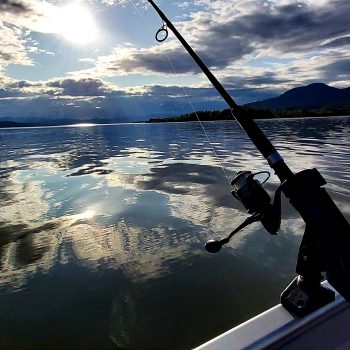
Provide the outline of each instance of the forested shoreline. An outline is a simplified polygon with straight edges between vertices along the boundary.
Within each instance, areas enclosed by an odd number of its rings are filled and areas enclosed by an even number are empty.
[[[333,108],[311,109],[268,109],[249,107],[241,107],[247,114],[254,119],[262,119],[285,118],[329,117],[330,116],[341,116],[350,115],[350,108]],[[178,122],[197,121],[198,119],[202,121],[225,120],[232,119],[232,115],[229,109],[224,110],[204,111],[198,111],[177,116],[162,118],[151,118],[147,121],[148,123],[169,122]]]

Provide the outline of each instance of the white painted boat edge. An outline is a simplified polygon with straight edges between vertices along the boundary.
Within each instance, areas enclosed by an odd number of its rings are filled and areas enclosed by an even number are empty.
[[[330,314],[334,310],[344,307],[349,307],[342,297],[336,292],[336,300],[311,314],[301,319],[296,319],[280,304],[252,318],[215,338],[198,347],[194,350],[233,350],[252,349],[256,350],[263,349],[286,336],[299,329],[305,328],[310,323],[323,315]],[[334,290],[325,280],[323,285]]]

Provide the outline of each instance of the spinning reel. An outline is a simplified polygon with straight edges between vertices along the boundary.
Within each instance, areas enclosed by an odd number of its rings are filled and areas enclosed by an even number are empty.
[[[281,221],[281,186],[278,187],[275,192],[273,204],[271,204],[271,199],[269,195],[262,185],[268,180],[270,176],[269,172],[264,171],[253,174],[251,171],[239,171],[231,182],[233,188],[231,193],[235,198],[241,202],[249,214],[251,214],[244,222],[231,232],[229,236],[219,241],[217,240],[209,240],[205,245],[206,250],[211,253],[215,253],[221,250],[222,246],[230,241],[233,235],[248,225],[255,222],[260,221],[264,227],[270,234],[275,235],[278,233]],[[267,177],[262,183],[255,177],[261,174],[267,174]]]

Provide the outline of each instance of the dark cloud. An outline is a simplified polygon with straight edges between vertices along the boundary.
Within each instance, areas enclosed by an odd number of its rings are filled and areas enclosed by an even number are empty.
[[[167,46],[165,48],[161,48],[161,53],[153,48],[149,49],[132,49],[120,57],[118,50],[115,50],[112,55],[102,58],[102,66],[108,73],[117,74],[121,72],[132,73],[137,71],[142,72],[155,72],[167,74],[169,73],[173,74],[175,67],[177,73],[181,74],[186,73],[198,73],[199,69],[185,50],[181,46],[171,47]],[[171,64],[169,61],[170,58]]]
[[[15,91],[10,89],[4,89],[0,88],[0,100],[1,98],[16,97],[20,97],[24,94],[19,91]]]
[[[39,83],[35,83],[23,80],[19,81],[18,81],[8,84],[7,87],[11,89],[20,89],[30,87],[41,86],[41,84]]]
[[[285,91],[283,91],[283,90],[278,87],[274,88],[243,88],[229,89],[230,94],[235,100],[237,102],[240,104],[244,104],[252,102],[259,101],[271,98],[276,97]]]
[[[225,30],[221,31],[219,27],[213,26],[203,35],[193,43],[198,47],[198,53],[203,60],[209,67],[224,68],[234,61],[237,60],[254,51],[254,48],[250,42],[246,41],[241,37],[237,37],[236,33],[230,32]]]
[[[3,61],[10,61],[12,58],[12,54],[4,51],[0,49],[0,60]]]
[[[190,56],[183,47],[178,45],[174,47],[165,46],[163,49],[160,45],[156,50],[155,48],[138,50],[130,50],[127,55],[119,56],[117,51],[106,59],[104,56],[102,62],[108,73],[119,74],[121,71],[129,73],[138,71],[143,72],[154,72],[166,74],[183,74],[188,73],[197,74],[201,71]],[[239,39],[227,35],[223,36],[219,42],[215,35],[209,31],[208,35],[194,43],[198,48],[197,53],[206,64],[210,67],[223,68],[229,65],[233,61],[240,58],[253,51],[253,47]]]
[[[53,88],[57,88],[56,94],[60,95],[79,96],[103,96],[110,92],[110,90],[102,81],[98,79],[88,78],[84,78],[80,79],[65,79],[47,82],[47,86]]]
[[[326,65],[320,67],[322,74],[323,79],[327,81],[344,80],[346,80],[350,79],[350,59],[341,59],[343,60],[336,61]]]
[[[275,6],[269,9],[257,6],[254,12],[237,16],[224,23],[212,22],[207,19],[193,18],[192,22],[185,22],[182,28],[186,36],[190,37],[189,42],[208,66],[213,68],[224,69],[235,61],[257,50],[264,49],[273,49],[285,53],[308,53],[316,49],[343,46],[350,43],[350,29],[348,15],[350,11],[350,1],[338,1],[336,6],[331,4],[323,6],[300,6],[296,3],[291,5]],[[113,54],[102,59],[102,64],[109,73],[119,74],[121,72],[153,72],[167,74],[181,74],[188,73],[197,74],[199,70],[185,50],[179,45],[171,47],[165,44],[147,49],[132,49],[125,55],[119,55],[118,50]],[[168,63],[170,58],[172,64]],[[328,44],[323,43],[328,40]]]
[[[228,23],[222,24],[218,24],[215,30],[218,34],[217,41],[227,33],[238,36],[247,42],[253,45],[273,47],[284,52],[296,52],[314,49],[321,45],[323,41],[342,36],[350,33],[348,15],[350,12],[350,1],[337,1],[336,7],[333,3],[322,7],[309,7],[305,6],[299,7],[295,4],[276,7],[272,10],[268,11],[257,11],[254,13],[238,17]],[[343,46],[343,42],[339,41],[338,44]],[[338,42],[334,41],[334,45]]]
[[[42,83],[33,82],[21,80],[6,84],[3,88],[0,88],[0,98],[21,97],[35,96],[39,94],[39,92],[35,92],[35,90],[28,90],[28,88],[31,89],[37,87],[42,87]]]
[[[277,73],[273,72],[266,72],[262,74],[254,76],[233,76],[227,77],[222,80],[225,86],[233,88],[240,88],[243,86],[251,85],[249,86],[269,85],[273,86],[279,84],[284,84],[288,83],[292,81],[291,79],[287,78],[280,77]]]
[[[72,96],[73,100],[76,97],[101,97],[109,95],[120,96],[126,95],[125,91],[114,89],[106,83],[99,79],[89,78],[82,78],[78,79],[69,78],[65,79],[58,79],[45,82],[17,81],[7,84],[4,88],[0,89],[0,98],[7,97],[23,97],[45,95],[59,97],[63,96],[68,98]]]
[[[8,12],[18,14],[18,13],[22,13],[30,11],[30,7],[22,2],[21,1],[5,0],[0,0],[0,13],[3,12]]]
[[[21,80],[23,81],[18,81],[7,84],[4,88],[0,88],[0,98],[22,97],[35,96],[39,94],[39,92],[35,92],[35,90],[27,90],[27,88],[43,87],[41,83],[37,83]]]

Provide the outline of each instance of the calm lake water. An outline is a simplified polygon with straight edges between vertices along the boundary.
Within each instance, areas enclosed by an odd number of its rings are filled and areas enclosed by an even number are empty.
[[[283,224],[279,235],[271,236],[257,223],[243,230],[218,254],[210,255],[202,248],[209,238],[223,238],[246,217],[245,209],[230,194],[230,178],[239,170],[270,170],[235,121],[203,123],[217,155],[216,157],[199,123],[137,124],[79,127],[0,129],[0,200],[0,349],[188,349],[204,342],[279,302],[279,294],[293,278],[297,253],[303,230],[303,223],[287,202],[282,203]],[[259,121],[260,125],[295,172],[316,166],[328,181],[328,191],[346,216],[350,219],[350,118],[333,118]],[[270,192],[277,186],[278,180],[273,174],[266,187]]]

